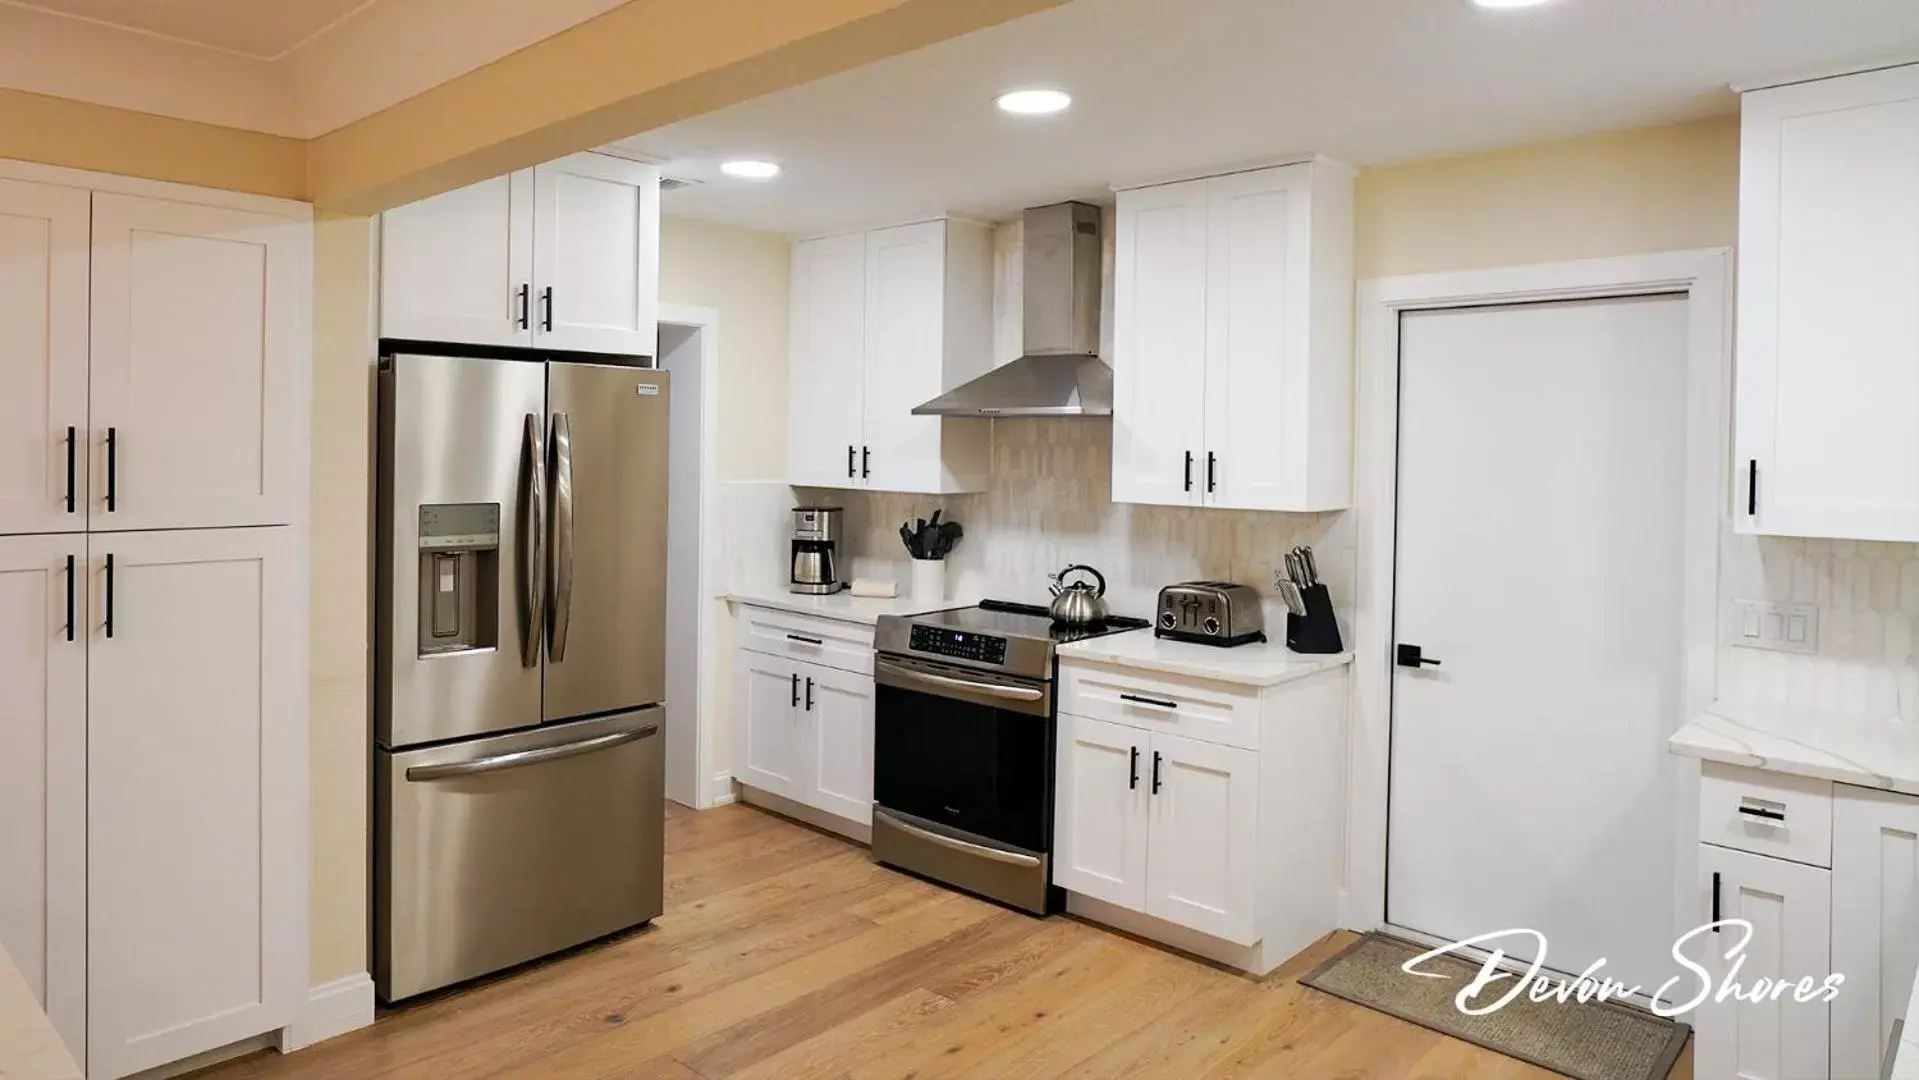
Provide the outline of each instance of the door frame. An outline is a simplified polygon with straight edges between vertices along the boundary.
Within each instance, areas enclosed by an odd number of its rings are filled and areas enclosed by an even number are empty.
[[[1556,263],[1368,279],[1357,286],[1357,324],[1355,517],[1357,568],[1354,625],[1354,687],[1350,741],[1346,880],[1341,899],[1341,924],[1362,930],[1386,927],[1386,896],[1398,446],[1400,316],[1407,312],[1504,304],[1684,293],[1688,296],[1688,353],[1681,593],[1683,709],[1670,723],[1674,731],[1711,704],[1716,684],[1718,567],[1721,538],[1731,525],[1729,486],[1732,371],[1731,249],[1723,247]],[[1697,855],[1697,764],[1683,759],[1674,815],[1675,890],[1670,913],[1675,937],[1696,922],[1693,892]]]
[[[660,328],[675,327],[694,331],[699,345],[700,403],[698,522],[695,647],[695,727],[697,735],[691,776],[676,775],[669,757],[667,791],[692,793],[694,809],[706,809],[731,800],[730,777],[715,776],[713,765],[717,716],[717,662],[709,641],[719,623],[714,597],[722,595],[717,538],[717,440],[719,387],[722,374],[719,341],[719,312],[714,308],[661,301],[657,320]],[[660,365],[664,358],[656,356],[653,364]]]

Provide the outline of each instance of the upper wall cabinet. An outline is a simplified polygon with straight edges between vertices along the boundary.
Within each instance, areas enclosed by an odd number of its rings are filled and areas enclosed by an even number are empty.
[[[89,503],[87,482],[89,278],[90,193],[84,190],[0,179],[0,534],[85,530]]]
[[[1334,162],[1318,161],[1119,192],[1115,248],[1114,433],[1112,496],[1116,502],[1300,511],[1335,509],[1351,504],[1352,172]]]
[[[886,229],[796,242],[792,248],[789,481],[795,485],[942,494],[980,491],[987,480],[990,430],[987,421],[914,416],[910,410],[991,368],[991,227],[955,220],[936,220]]]
[[[382,216],[381,336],[391,338],[651,356],[657,349],[659,174],[656,167],[599,154],[584,153],[446,193],[387,212]]]
[[[1748,92],[1742,99],[1735,521],[1744,532],[1880,540],[1919,540],[1919,282],[1919,64]]]

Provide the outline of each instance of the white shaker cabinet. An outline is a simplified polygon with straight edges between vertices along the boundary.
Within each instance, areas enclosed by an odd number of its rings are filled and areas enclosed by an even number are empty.
[[[1901,541],[1919,540],[1919,292],[1919,64],[1747,92],[1742,98],[1736,429],[1735,525],[1743,532]]]
[[[87,928],[89,1076],[111,1078],[173,1061],[287,1024],[305,995],[306,835],[301,823],[306,783],[304,557],[290,528],[249,528],[92,535],[87,597],[79,615],[87,644]]]
[[[89,528],[94,531],[289,524],[303,517],[306,490],[307,400],[303,355],[309,344],[310,229],[302,222],[264,213],[101,192],[93,195],[91,287]]]
[[[85,615],[86,535],[0,536],[0,688],[0,859],[0,942],[75,1058],[84,1058],[86,1038],[87,647],[85,627],[69,622]]]
[[[1714,918],[1749,920],[1754,929],[1735,979],[1749,989],[1758,979],[1795,981],[1807,975],[1816,983],[1833,970],[1829,933],[1832,871],[1786,860],[1702,843],[1699,848],[1700,926]],[[1788,994],[1781,1000],[1747,1001],[1729,997],[1721,1003],[1708,999],[1695,1013],[1695,1074],[1702,1079],[1737,1077],[1747,1080],[1819,1080],[1830,1075],[1828,1059],[1829,1008],[1824,1002],[1797,1003]],[[1728,979],[1732,964],[1725,955],[1737,942],[1738,927],[1725,927],[1720,934],[1703,934],[1696,957],[1711,974],[1715,991]]]
[[[1351,442],[1352,173],[1334,162],[1315,161],[1120,192],[1116,210],[1113,499],[1119,502],[1303,511],[1345,508],[1350,502]]]
[[[1846,974],[1844,988],[1831,1004],[1831,1059],[1833,1077],[1876,1077],[1896,1020],[1904,1016],[1919,965],[1919,799],[1889,792],[1839,785],[1834,800],[1832,851],[1832,970]]]
[[[90,194],[86,190],[0,179],[0,534],[85,529],[88,510],[88,361]]]
[[[1258,816],[1259,753],[1157,732],[1153,733],[1148,781],[1150,815],[1146,913],[1237,944],[1248,945],[1258,940],[1255,916],[1255,871],[1261,859],[1255,845]]]
[[[875,720],[875,686],[873,678],[812,664],[800,664],[801,706],[812,783],[801,799],[819,809],[862,825],[870,825],[873,796],[873,751]]]
[[[796,485],[937,494],[983,491],[988,470],[990,428],[988,420],[913,416],[911,409],[985,372],[991,367],[992,272],[990,227],[976,223],[943,219],[860,233],[796,241],[792,248],[789,449],[789,480]]]
[[[828,816],[813,822],[851,832],[837,822],[868,828],[872,814],[875,684],[870,672],[872,628],[782,613],[770,623],[761,623],[759,609],[742,608],[735,619],[733,775],[740,783]],[[826,642],[857,644],[858,653],[827,647]]]
[[[735,685],[733,707],[740,717],[733,752],[736,759],[735,774],[739,780],[788,799],[799,799],[809,785],[804,771],[809,762],[800,728],[798,668],[794,662],[768,655],[740,650],[734,657]]]
[[[1142,757],[1150,767],[1150,737],[1137,729],[1065,713],[1059,717],[1056,805],[1054,883],[1075,892],[1137,911],[1146,910],[1149,779],[1142,775]]]
[[[448,192],[383,213],[381,223],[381,336],[386,338],[650,356],[656,352],[658,296],[659,172],[655,166],[588,152]]]

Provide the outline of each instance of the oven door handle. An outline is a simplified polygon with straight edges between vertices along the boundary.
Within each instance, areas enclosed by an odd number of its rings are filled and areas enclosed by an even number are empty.
[[[889,825],[917,837],[958,852],[1012,865],[1029,868],[1041,866],[1040,858],[1032,855],[1004,850],[963,840],[932,831],[913,824],[881,807],[875,806],[872,812],[875,818],[882,819]]]
[[[936,674],[906,667],[881,658],[875,658],[876,671],[882,670],[891,676],[905,681],[921,683],[930,687],[959,690],[997,699],[1030,703],[1042,701],[1045,697],[1045,691],[1039,688],[1003,685]]]

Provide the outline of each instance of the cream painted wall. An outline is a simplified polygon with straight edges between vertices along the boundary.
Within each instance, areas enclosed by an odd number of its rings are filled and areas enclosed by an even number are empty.
[[[315,302],[312,395],[310,721],[310,922],[309,983],[316,986],[368,970],[368,914],[369,609],[370,413],[372,364],[376,355],[374,232],[370,217],[321,215],[314,222]]]
[[[660,293],[662,301],[714,308],[719,312],[722,374],[718,407],[718,480],[783,478],[786,470],[789,246],[785,236],[666,216],[661,222]]]
[[[1732,245],[1737,237],[1738,118],[1725,116],[1673,126],[1611,133],[1372,170],[1359,175],[1356,194],[1356,274],[1361,278]]]

